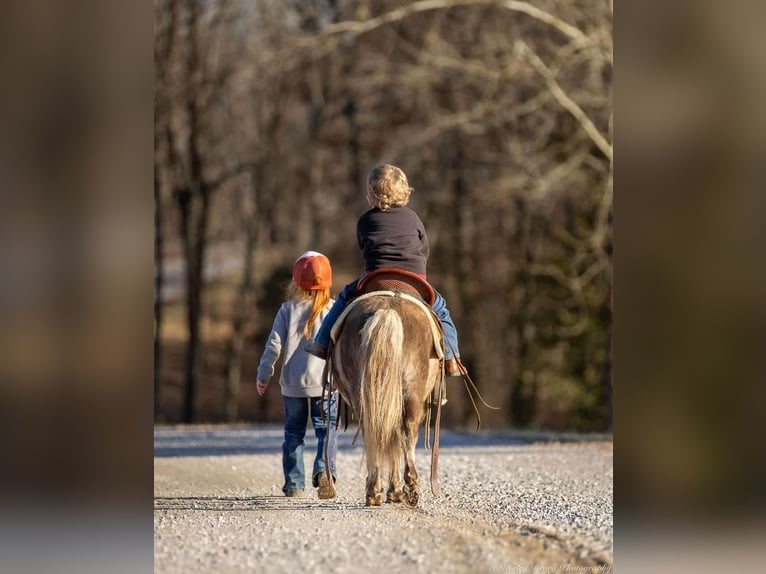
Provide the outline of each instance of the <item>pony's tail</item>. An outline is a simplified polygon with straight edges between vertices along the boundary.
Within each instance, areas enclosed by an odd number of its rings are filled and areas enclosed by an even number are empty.
[[[367,321],[361,333],[362,356],[368,357],[362,373],[360,395],[360,423],[362,427],[364,439],[364,450],[367,461],[375,466],[392,468],[393,463],[402,451],[403,398],[402,383],[403,376],[402,351],[404,334],[401,320],[397,313],[390,309],[382,309],[375,312]]]

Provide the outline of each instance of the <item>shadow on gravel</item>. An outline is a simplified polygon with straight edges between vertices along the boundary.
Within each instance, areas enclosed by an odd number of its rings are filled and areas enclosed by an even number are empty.
[[[156,427],[154,431],[154,457],[218,456],[275,453],[282,453],[283,429],[277,426],[261,427],[223,427]],[[588,435],[539,431],[496,430],[476,432],[441,429],[440,448],[511,446],[547,443],[611,442],[611,435],[594,434]],[[361,437],[352,445],[357,426],[350,426],[347,431],[338,430],[338,451],[361,449]],[[316,448],[316,440],[310,427],[305,440],[307,450]],[[423,448],[423,435],[422,428],[417,448]]]
[[[281,496],[233,497],[154,497],[154,510],[213,511],[239,511],[292,510],[300,509],[311,510],[366,509],[367,507],[362,503],[341,502],[336,499],[326,500],[313,499],[309,493],[305,498],[289,498]]]
[[[201,429],[176,427],[154,430],[154,457],[216,456],[276,453],[282,453],[283,429],[275,427],[233,428],[229,427]],[[361,438],[356,446],[352,446],[354,432],[350,427],[348,431],[338,433],[338,450],[343,451],[360,448]],[[305,440],[306,450],[316,449],[316,439],[313,434],[313,430],[308,428]]]

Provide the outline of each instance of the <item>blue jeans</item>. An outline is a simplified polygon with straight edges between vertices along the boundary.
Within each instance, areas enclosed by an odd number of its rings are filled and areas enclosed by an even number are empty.
[[[317,486],[316,479],[319,474],[325,472],[324,451],[324,445],[329,430],[330,436],[329,451],[330,473],[336,478],[336,469],[337,435],[334,429],[337,418],[338,394],[334,392],[330,397],[330,429],[323,421],[322,397],[300,398],[282,396],[285,416],[285,429],[282,460],[285,482],[282,490],[285,494],[288,490],[305,490],[305,478],[303,457],[304,451],[304,439],[306,432],[308,419],[310,415],[317,440],[317,448],[313,464],[312,475],[312,486]]]
[[[357,296],[359,278],[343,288],[323,321],[315,338],[316,342],[326,347],[329,346],[331,329],[349,302]],[[445,337],[445,358],[449,360],[460,355],[456,328],[447,307],[446,302],[440,293],[434,289],[435,299],[432,307],[442,323]]]

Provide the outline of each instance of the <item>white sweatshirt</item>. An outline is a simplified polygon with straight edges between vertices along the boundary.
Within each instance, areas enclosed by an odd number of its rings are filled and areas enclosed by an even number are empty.
[[[312,306],[311,300],[290,299],[282,304],[276,316],[259,364],[257,375],[258,380],[269,381],[275,371],[274,366],[281,353],[283,354],[283,362],[279,381],[282,395],[289,397],[319,397],[322,393],[322,376],[325,365],[325,361],[307,353],[303,347],[312,340],[303,337],[303,328]],[[317,333],[333,302],[331,299],[329,303],[318,315],[312,328],[312,339]]]

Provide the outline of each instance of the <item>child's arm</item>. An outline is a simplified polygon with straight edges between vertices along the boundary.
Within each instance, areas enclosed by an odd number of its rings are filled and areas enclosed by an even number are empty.
[[[287,322],[285,316],[285,309],[283,305],[279,310],[275,318],[272,329],[267,339],[257,372],[256,388],[260,396],[264,395],[270,379],[274,373],[274,366],[281,353],[282,341],[286,338]]]

